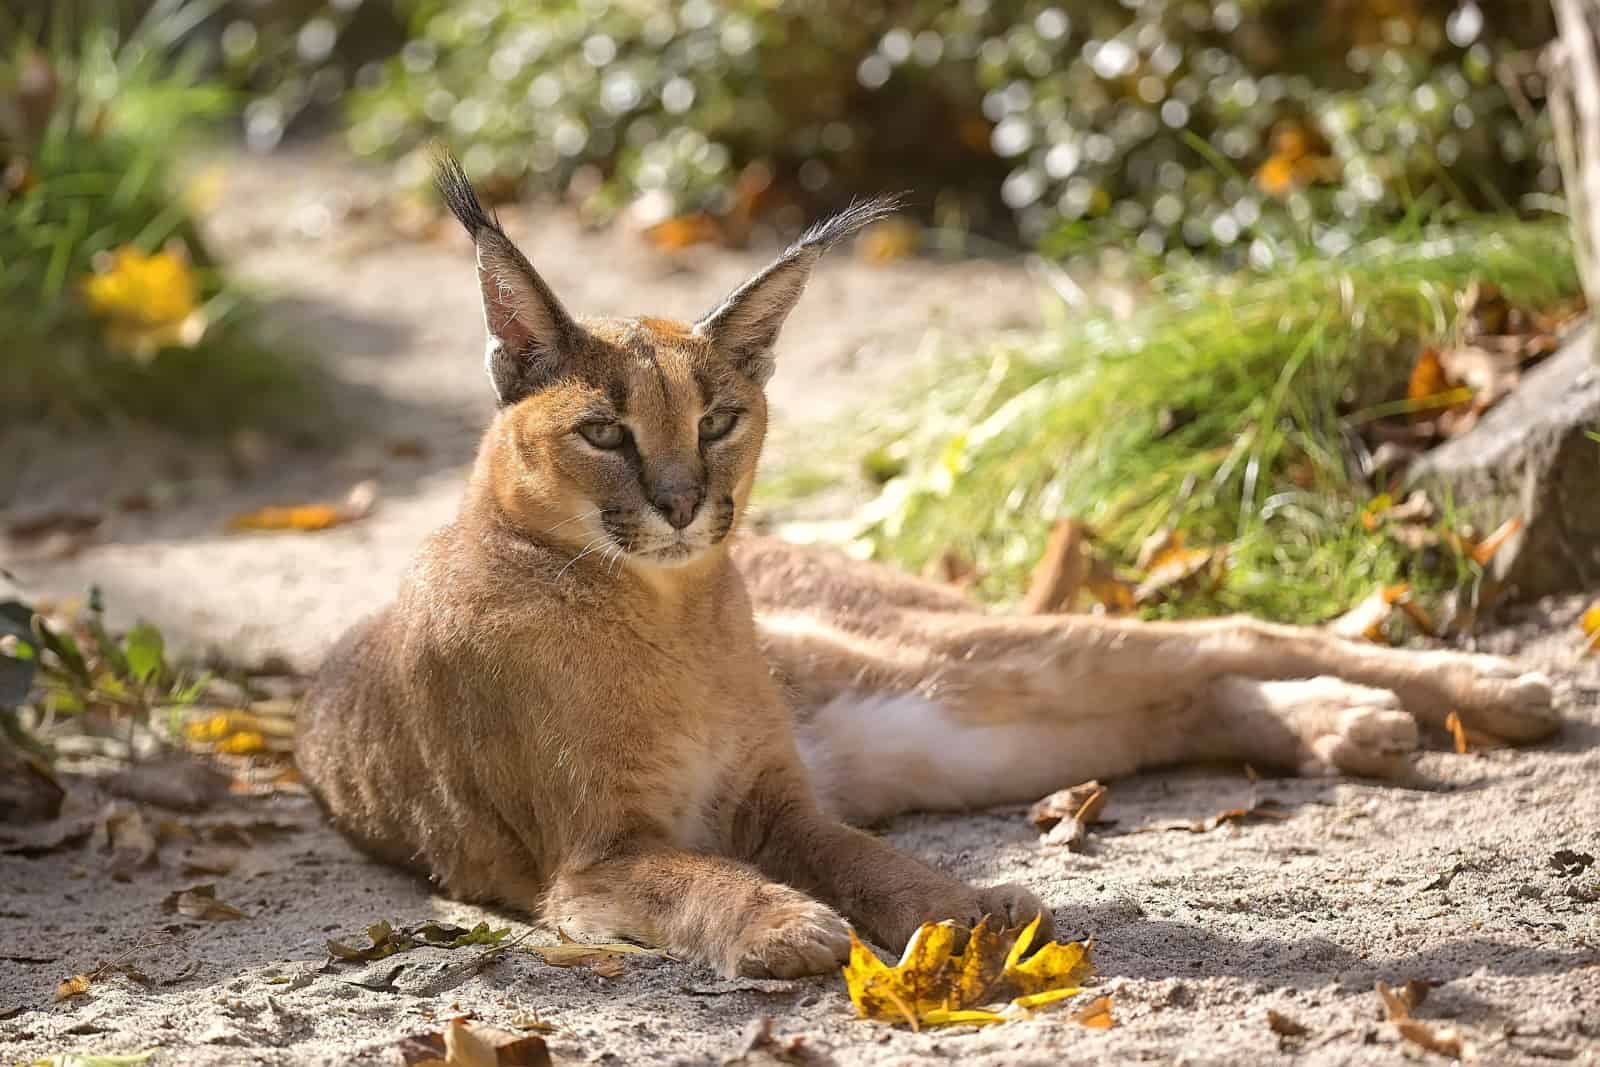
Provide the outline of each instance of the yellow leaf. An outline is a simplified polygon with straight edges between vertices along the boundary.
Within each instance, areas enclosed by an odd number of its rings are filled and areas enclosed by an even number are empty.
[[[1600,601],[1596,603],[1585,611],[1581,617],[1580,624],[1583,632],[1588,639],[1586,652],[1593,652],[1600,648]]]
[[[1096,998],[1083,1008],[1071,1014],[1071,1020],[1089,1028],[1108,1029],[1115,1025],[1112,1014],[1113,998],[1109,995]]]
[[[55,1001],[60,1001],[84,994],[89,990],[91,983],[91,978],[84,974],[78,974],[60,982],[56,988],[54,995]]]
[[[898,964],[890,967],[853,936],[850,959],[844,970],[848,991],[860,1018],[907,1024],[916,1030],[924,1026],[965,1024],[982,1025],[1025,1016],[1030,1009],[1080,993],[1076,981],[1088,972],[1084,944],[1046,944],[1026,962],[1022,959],[1036,936],[1039,919],[1018,930],[991,930],[986,919],[972,931],[962,952],[954,951],[962,930],[953,923],[925,924],[915,932]],[[1014,997],[1002,1010],[984,1007]]]
[[[261,733],[253,730],[244,730],[233,734],[217,744],[217,751],[234,755],[248,755],[265,751],[267,747],[265,739]]]
[[[364,518],[372,512],[376,502],[376,484],[370,481],[360,483],[351,490],[345,501],[339,504],[321,504],[278,506],[269,506],[237,514],[228,520],[226,527],[229,531],[290,531],[309,532],[323,530]]]
[[[623,972],[624,956],[640,954],[657,955],[652,950],[630,943],[584,943],[576,941],[558,928],[559,944],[546,946],[537,945],[529,946],[529,950],[541,956],[548,965],[559,967],[585,967],[602,977],[616,977]]]
[[[187,258],[178,248],[168,248],[149,256],[128,245],[113,251],[94,273],[84,278],[80,286],[89,309],[105,322],[107,342],[145,362],[164,347],[194,347],[204,334],[206,323],[197,303],[197,286]]]

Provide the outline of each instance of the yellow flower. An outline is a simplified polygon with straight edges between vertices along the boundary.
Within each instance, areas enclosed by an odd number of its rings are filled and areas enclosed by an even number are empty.
[[[83,293],[91,310],[105,321],[106,341],[143,363],[151,361],[162,348],[175,346],[192,347],[203,337],[207,324],[203,313],[197,306],[197,286],[187,258],[178,249],[168,248],[149,256],[130,246],[117,249],[82,282]]]

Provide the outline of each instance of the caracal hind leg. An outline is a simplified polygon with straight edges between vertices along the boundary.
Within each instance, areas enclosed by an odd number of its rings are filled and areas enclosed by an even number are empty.
[[[1561,723],[1552,706],[1552,685],[1547,675],[1522,671],[1511,659],[1443,650],[1404,650],[1344,639],[1315,628],[1275,625],[1244,617],[1168,623],[1062,615],[1015,618],[906,611],[898,614],[896,638],[942,661],[1012,663],[1032,657],[1036,672],[1061,692],[1099,692],[1119,704],[1141,705],[1167,687],[1195,685],[1229,673],[1273,681],[1328,676],[1396,692],[1405,709],[1429,725],[1442,725],[1450,712],[1456,711],[1466,725],[1512,741],[1533,741],[1554,733]]]
[[[849,927],[833,909],[792,887],[770,881],[750,865],[718,856],[664,847],[636,849],[558,874],[541,909],[545,920],[563,930],[599,938],[628,938],[712,967],[724,976],[789,978],[832,971],[846,959],[849,949]]]

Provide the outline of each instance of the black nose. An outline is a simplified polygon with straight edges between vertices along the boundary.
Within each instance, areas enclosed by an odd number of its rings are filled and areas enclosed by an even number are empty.
[[[652,503],[674,528],[680,530],[688,526],[693,520],[703,498],[703,490],[696,489],[676,489],[652,494]]]

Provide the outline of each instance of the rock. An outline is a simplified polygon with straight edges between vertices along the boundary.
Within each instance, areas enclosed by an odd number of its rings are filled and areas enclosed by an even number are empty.
[[[1600,586],[1600,442],[1589,435],[1600,431],[1600,332],[1591,322],[1569,335],[1559,351],[1525,374],[1520,387],[1465,433],[1422,456],[1409,471],[1408,486],[1424,488],[1441,507],[1453,504],[1460,519],[1486,535],[1508,519],[1520,515],[1524,526],[1492,559],[1487,570],[1506,598],[1523,600]]]

